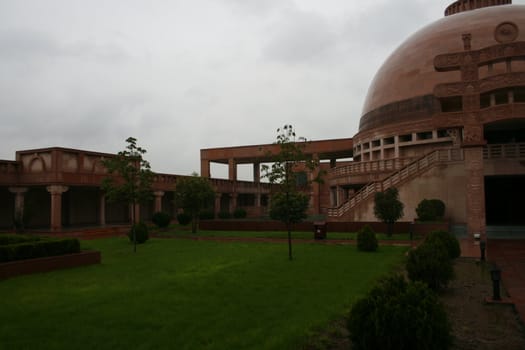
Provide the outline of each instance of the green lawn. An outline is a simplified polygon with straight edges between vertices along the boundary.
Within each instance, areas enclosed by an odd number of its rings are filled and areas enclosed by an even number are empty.
[[[230,231],[208,230],[199,230],[196,236],[207,237],[239,237],[262,238],[287,238],[287,232],[283,231]],[[327,235],[327,240],[356,240],[357,236],[357,232],[329,232]],[[158,231],[158,234],[162,236],[179,235],[192,235],[190,228],[177,226],[167,231]],[[404,240],[409,241],[410,237],[408,233],[395,234],[390,237],[384,233],[376,233],[377,240]],[[292,239],[313,239],[314,236],[313,232],[307,232],[296,231],[292,232]],[[418,237],[414,237],[414,239],[418,239]]]
[[[186,240],[153,239],[138,247],[138,252],[134,255],[131,244],[123,237],[82,242],[84,246],[102,251],[102,264],[93,266],[9,279],[0,282],[0,349],[278,349],[298,348],[312,333],[344,314],[355,299],[364,294],[374,280],[388,272],[402,261],[405,248],[381,246],[377,253],[360,253],[351,245],[294,244],[294,261],[287,261],[287,246],[283,244],[224,243]]]

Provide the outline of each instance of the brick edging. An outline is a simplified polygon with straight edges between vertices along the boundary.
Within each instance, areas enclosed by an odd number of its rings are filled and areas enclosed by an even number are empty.
[[[84,251],[79,253],[48,257],[13,261],[2,263],[0,263],[0,280],[20,275],[46,272],[56,270],[96,264],[101,263],[101,253],[98,251]]]

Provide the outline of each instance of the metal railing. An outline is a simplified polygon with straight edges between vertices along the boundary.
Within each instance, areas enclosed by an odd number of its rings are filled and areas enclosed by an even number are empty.
[[[483,151],[483,155],[484,159],[490,159],[513,158],[525,158],[525,143],[510,143],[506,144],[491,144],[485,145]]]

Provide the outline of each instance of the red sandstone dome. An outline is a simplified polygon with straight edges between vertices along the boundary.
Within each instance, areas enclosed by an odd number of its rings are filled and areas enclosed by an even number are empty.
[[[390,55],[377,73],[370,86],[364,105],[358,133],[370,131],[389,125],[412,121],[421,121],[440,110],[439,103],[435,98],[433,92],[436,85],[460,80],[460,71],[439,72],[435,69],[434,62],[435,57],[444,53],[461,52],[465,50],[465,44],[462,38],[462,34],[471,34],[470,49],[475,50],[508,41],[525,41],[525,5],[507,5],[510,1],[492,0],[462,0],[450,5],[445,12],[445,17],[423,28],[411,36]],[[404,103],[403,109],[395,105],[399,103]],[[504,27],[505,22],[510,29]]]

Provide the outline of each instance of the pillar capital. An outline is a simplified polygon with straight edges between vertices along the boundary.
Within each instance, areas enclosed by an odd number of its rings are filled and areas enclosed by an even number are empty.
[[[153,192],[153,193],[155,197],[160,197],[164,196],[165,192],[163,191],[157,191]]]
[[[55,185],[51,185],[46,187],[47,191],[52,194],[57,194],[55,195],[61,194],[65,192],[69,189],[67,186]]]
[[[9,187],[8,189],[11,193],[18,194],[22,194],[28,191],[28,188],[26,187]]]

